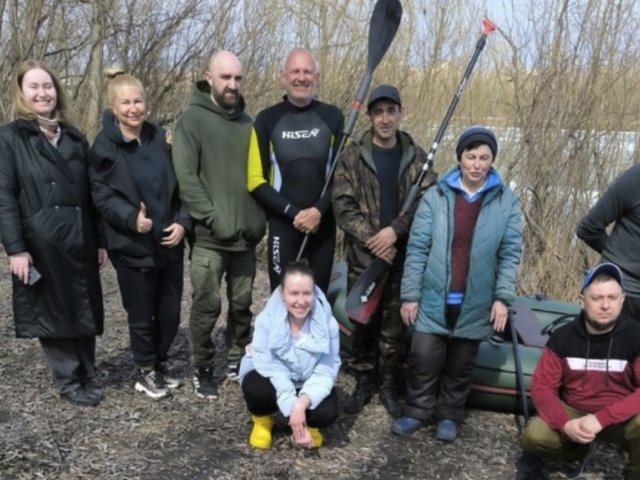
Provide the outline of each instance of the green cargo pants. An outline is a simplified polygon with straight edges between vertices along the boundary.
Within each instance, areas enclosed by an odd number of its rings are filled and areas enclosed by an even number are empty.
[[[580,444],[572,441],[558,431],[550,428],[540,417],[535,416],[526,427],[521,436],[520,443],[524,451],[548,460],[564,461],[568,462],[583,459],[588,453],[589,445]],[[624,470],[626,480],[640,480],[640,414],[625,422],[607,427],[597,434],[596,438],[618,445],[628,453],[628,463]],[[570,418],[578,418],[587,415],[563,403],[565,410]]]
[[[192,364],[194,368],[212,367],[215,350],[211,335],[222,309],[221,294],[222,279],[224,275],[227,289],[228,309],[226,336],[229,362],[238,362],[244,353],[244,348],[250,341],[252,292],[256,269],[255,248],[241,251],[229,251],[206,248],[195,245],[192,251],[191,262],[191,279],[193,294],[189,325]]]

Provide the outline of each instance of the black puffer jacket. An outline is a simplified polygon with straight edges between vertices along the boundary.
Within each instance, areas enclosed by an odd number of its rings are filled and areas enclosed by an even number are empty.
[[[0,128],[0,234],[7,255],[28,251],[43,278],[35,286],[26,286],[13,277],[13,302],[16,333],[17,337],[70,338],[100,334],[103,328],[103,307],[97,260],[97,228],[91,210],[87,155],[88,146],[85,137],[71,126],[61,125],[62,134],[58,148],[53,147],[46,139],[34,121],[18,120]]]
[[[184,242],[179,246],[170,249],[160,246],[162,229],[174,223],[178,223],[183,226],[188,234],[191,229],[191,220],[185,208],[182,208],[179,197],[178,187],[164,130],[147,122],[143,125],[142,137],[145,148],[141,148],[137,141],[126,142],[115,122],[113,115],[109,110],[103,114],[103,127],[90,150],[90,170],[93,200],[100,213],[105,237],[111,261],[115,266],[144,267],[158,266],[161,261],[182,256]],[[160,228],[156,228],[147,234],[138,233],[136,227],[137,216],[143,196],[131,173],[127,161],[136,161],[140,155],[155,156],[153,164],[160,168],[166,168],[167,205],[160,206]]]

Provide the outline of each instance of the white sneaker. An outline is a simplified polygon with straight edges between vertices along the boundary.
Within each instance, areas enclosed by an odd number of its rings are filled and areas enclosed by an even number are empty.
[[[145,393],[149,397],[155,399],[160,399],[169,395],[169,388],[165,382],[161,372],[154,370],[139,370],[139,377],[134,387],[137,392]]]

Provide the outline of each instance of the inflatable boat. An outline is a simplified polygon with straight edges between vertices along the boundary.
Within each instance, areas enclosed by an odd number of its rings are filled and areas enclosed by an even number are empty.
[[[500,411],[522,413],[521,402],[518,391],[514,353],[512,341],[511,328],[506,328],[502,334],[494,336],[481,342],[476,366],[473,372],[473,387],[467,403],[475,407]],[[550,300],[538,296],[534,297],[518,297],[509,311],[509,322],[513,322],[517,335],[518,346],[523,375],[523,381],[529,397],[529,386],[533,372],[549,334],[557,327],[573,319],[580,311],[579,304]],[[345,312],[347,269],[345,262],[339,262],[334,265],[327,298],[332,302],[334,315],[339,323],[342,349],[348,352],[351,348],[351,336],[352,324]]]

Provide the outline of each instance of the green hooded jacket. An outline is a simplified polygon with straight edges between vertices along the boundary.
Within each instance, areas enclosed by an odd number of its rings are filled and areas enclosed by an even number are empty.
[[[204,80],[196,83],[189,106],[177,122],[172,145],[172,155],[182,201],[194,220],[195,244],[203,247],[234,251],[240,251],[254,246],[265,234],[266,224],[264,212],[247,191],[247,170],[246,161],[252,124],[252,118],[244,112],[245,101],[241,96],[237,108],[232,112],[227,112],[212,101],[210,85]]]

